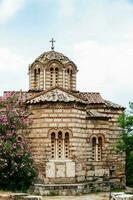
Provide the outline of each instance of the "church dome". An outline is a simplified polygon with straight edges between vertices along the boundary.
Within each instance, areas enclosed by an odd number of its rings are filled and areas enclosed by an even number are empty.
[[[62,54],[62,53],[54,51],[47,51],[49,52],[45,52],[38,57],[35,61],[38,61],[42,63],[47,62],[45,61],[57,60],[63,63],[64,64],[68,62],[71,62],[69,58]]]
[[[71,63],[75,68],[76,71],[77,69],[77,68],[74,62],[69,59],[68,57],[63,54],[59,52],[54,51],[52,50],[53,51],[48,51],[43,53],[38,57],[37,57],[33,63],[29,66],[29,68],[33,66],[34,64],[38,62],[42,64],[46,64],[51,61],[54,60],[59,61],[61,64],[66,65],[67,63]]]
[[[53,86],[59,86],[66,89],[75,90],[76,88],[76,80],[77,66],[67,57],[61,53],[53,50],[45,52],[35,59],[33,63],[29,66],[29,75],[30,89],[35,89],[39,90],[44,89],[42,90],[47,89]]]

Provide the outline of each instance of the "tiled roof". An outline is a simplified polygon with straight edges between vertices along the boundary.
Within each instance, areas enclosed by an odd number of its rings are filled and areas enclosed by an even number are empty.
[[[122,109],[126,109],[124,107],[120,105],[107,100],[104,100],[105,106],[108,107]]]
[[[53,60],[54,59],[66,62],[70,61],[69,58],[62,54],[62,53],[54,51],[49,51],[42,53],[36,60],[42,61],[49,60]]]
[[[99,113],[95,111],[87,111],[87,118],[106,118],[104,119],[110,118],[106,115],[101,113]]]
[[[65,90],[58,88],[54,88],[52,89],[51,89],[47,91],[42,92],[35,96],[30,98],[28,101],[27,99],[27,103],[33,104],[43,102],[77,102],[85,104],[88,103],[82,99],[83,98],[78,97],[67,91],[67,93]]]
[[[93,105],[91,104],[96,104],[103,105],[103,107],[108,108],[123,109],[124,111],[124,107],[120,105],[107,100],[104,100],[100,94],[101,93],[91,92],[86,92],[72,91],[58,87],[58,86],[51,88],[44,91],[31,91],[27,92],[23,91],[15,91],[15,93],[21,93],[25,99],[28,99],[27,103],[28,102],[41,102],[46,100],[50,102],[52,97],[48,98],[48,95],[46,99],[45,100],[44,94],[46,94],[51,91],[55,89],[58,89],[63,92],[59,96],[58,92],[55,93],[53,98],[52,99],[53,102],[60,101],[68,102],[73,101],[74,101],[78,102]],[[70,98],[66,98],[66,94],[68,94],[67,96]],[[32,99],[36,99],[35,101]],[[8,91],[4,92],[7,93],[7,92]],[[43,94],[43,98],[42,96]]]
[[[104,104],[104,100],[101,96],[100,93],[94,93],[90,92],[92,93],[86,92],[80,92],[75,94],[78,95],[78,96],[86,101],[87,101],[88,104]]]
[[[34,63],[39,62],[43,64],[45,64],[50,61],[53,60],[57,60],[63,64],[64,65],[69,63],[73,63],[73,66],[74,64],[76,71],[77,69],[77,68],[75,64],[67,57],[63,54],[59,52],[53,51],[50,51],[42,53],[37,59],[36,57],[35,61],[30,65],[29,66],[30,69]]]
[[[88,92],[77,92],[76,95],[80,97],[86,101],[87,101],[88,104],[103,104],[104,107],[111,108],[120,109],[124,109],[124,107],[120,105],[107,100],[104,100],[100,94],[101,93],[90,92],[92,93]]]

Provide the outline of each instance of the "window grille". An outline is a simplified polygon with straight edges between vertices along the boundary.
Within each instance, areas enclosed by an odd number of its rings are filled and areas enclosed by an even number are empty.
[[[54,68],[56,67],[51,67],[50,70],[50,86],[53,86],[58,85],[59,74],[59,70],[58,67]]]
[[[65,154],[64,152],[66,160],[68,157],[69,159],[69,133],[66,132],[65,135],[65,145],[64,143],[65,147],[64,145],[64,150]]]
[[[93,137],[92,140],[92,160],[95,161],[101,161],[102,159],[102,144],[103,146],[102,141],[102,137]]]
[[[40,68],[36,69],[34,71],[34,86],[35,88],[39,88],[40,86]]]
[[[51,158],[54,159],[55,159],[55,144],[56,146],[55,141],[55,134],[54,131],[51,135]]]
[[[96,137],[92,138],[92,160],[94,161],[96,158],[96,138],[94,138]]]
[[[56,136],[56,135],[53,131],[51,134],[51,159],[68,159],[69,157],[69,134],[67,131],[65,134],[65,138],[63,138],[63,134],[60,130],[57,135],[57,139]]]
[[[102,158],[102,138],[100,136],[98,139],[98,160],[99,162]]]
[[[50,68],[50,86],[53,86],[53,68]]]

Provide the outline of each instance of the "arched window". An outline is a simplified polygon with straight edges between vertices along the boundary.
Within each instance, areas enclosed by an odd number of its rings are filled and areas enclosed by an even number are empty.
[[[59,159],[63,158],[63,141],[62,132],[58,132],[57,146],[57,158]]]
[[[59,70],[56,66],[55,71],[55,84],[58,85],[58,81],[59,77],[58,78],[59,74]]]
[[[39,88],[40,86],[40,68],[35,68],[34,71],[34,86],[35,88]]]
[[[51,68],[50,69],[50,85],[51,87],[57,85],[58,85],[59,79],[58,81],[59,77],[59,71],[58,66],[57,68],[55,63],[53,63]]]
[[[71,68],[69,69],[68,67],[67,72],[67,85],[69,89],[72,89],[73,83],[72,82],[72,78],[73,72]]]
[[[73,86],[72,79],[72,75],[73,73],[71,69],[70,74],[70,89],[72,89],[72,84]]]
[[[40,88],[40,68],[38,68],[37,75],[37,87]]]
[[[54,74],[53,69],[51,66],[50,71],[50,86],[53,86],[53,72]]]
[[[63,159],[61,160],[65,159],[68,159],[69,157],[69,134],[67,131],[65,134],[65,138],[64,135],[60,130],[59,132],[55,134],[55,132],[52,132],[51,135],[51,159],[58,159],[56,160],[60,159],[58,160]]]
[[[96,160],[96,138],[94,136],[92,139],[92,160]]]
[[[69,133],[67,131],[65,134],[65,138],[64,151],[65,158],[68,158],[69,156]]]
[[[37,71],[38,70],[34,69],[34,85],[35,89],[37,85]]]
[[[54,159],[55,159],[55,151],[56,147],[55,138],[55,133],[53,131],[51,134],[51,158]]]
[[[98,137],[98,159],[99,161],[102,160],[102,137]]]
[[[103,140],[101,136],[97,137],[95,137],[97,136],[93,137],[91,141],[92,141],[92,160],[95,161],[101,161],[102,159],[102,150]]]

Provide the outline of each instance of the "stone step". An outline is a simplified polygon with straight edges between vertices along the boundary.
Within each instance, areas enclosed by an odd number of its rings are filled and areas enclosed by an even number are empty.
[[[0,200],[10,200],[11,199],[10,195],[6,194],[0,194]]]
[[[127,194],[123,193],[125,192],[120,192],[118,193],[112,193],[112,199],[115,200],[133,200],[133,195]]]
[[[12,194],[8,195],[10,194],[0,194],[0,200],[42,200],[44,199],[40,196],[33,195],[29,195],[21,193],[16,193]]]
[[[41,196],[31,195],[23,193],[15,193],[11,195],[11,199],[14,200],[43,200]]]
[[[40,195],[64,195],[62,196],[70,195],[74,195],[79,194],[80,196],[83,192],[83,194],[90,193],[92,189],[89,183],[79,183],[75,184],[47,184],[49,185],[45,184],[36,184],[30,188],[30,191],[35,194]]]
[[[33,195],[29,195],[29,196],[24,197],[24,200],[42,200],[44,199],[40,196]]]

